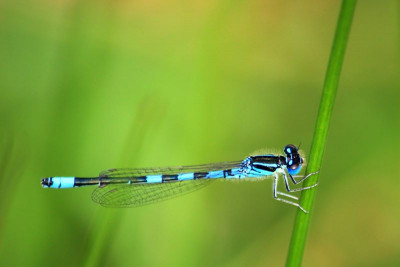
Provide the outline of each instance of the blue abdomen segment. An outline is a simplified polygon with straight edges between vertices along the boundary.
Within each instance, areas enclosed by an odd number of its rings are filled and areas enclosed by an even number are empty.
[[[177,177],[178,181],[182,181],[193,180],[194,178],[194,173],[181,173],[183,174],[179,174]]]
[[[146,179],[147,183],[162,183],[162,175],[150,175],[146,176]]]
[[[224,178],[224,171],[222,170],[218,171],[212,171],[208,172],[208,174],[204,177],[207,178],[211,178],[209,179],[218,178]]]
[[[42,179],[42,185],[43,187],[54,188],[71,188],[75,186],[75,177],[49,177],[51,178],[46,178]]]

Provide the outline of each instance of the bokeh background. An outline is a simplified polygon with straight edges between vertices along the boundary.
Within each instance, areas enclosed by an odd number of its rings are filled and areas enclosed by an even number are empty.
[[[309,152],[318,105],[340,5],[339,1],[174,1],[2,0],[0,7],[0,266],[282,266],[285,261],[296,209],[272,199],[271,181],[240,183],[221,182],[179,198],[135,209],[105,209],[91,201],[91,188],[53,190],[40,188],[40,178],[48,176],[94,176],[104,169],[116,167],[144,167],[195,164],[242,159],[255,150],[266,147],[281,150],[286,143],[300,144],[305,152]],[[399,80],[399,24],[400,6],[397,1],[370,1],[358,2],[350,37],[321,173],[316,202],[304,258],[304,266],[400,266],[400,258],[399,107],[400,103]]]

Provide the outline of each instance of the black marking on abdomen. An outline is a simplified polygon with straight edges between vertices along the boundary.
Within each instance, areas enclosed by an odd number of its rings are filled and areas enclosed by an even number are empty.
[[[178,179],[178,175],[162,175],[162,182],[177,181]]]
[[[119,177],[111,178],[107,177],[91,178],[83,178],[75,177],[74,186],[75,187],[85,186],[94,185],[105,186],[109,184],[116,184],[137,183],[146,183],[146,176],[142,176],[140,177]]]
[[[194,173],[194,179],[198,179],[205,178],[208,174],[208,172],[196,172],[198,173]]]
[[[229,177],[227,176],[232,176],[232,169],[226,169],[228,170],[223,170],[223,174],[224,178]]]
[[[99,183],[99,179],[95,178],[83,178],[75,177],[74,182],[74,187],[77,187],[91,185],[95,185]]]
[[[131,183],[146,183],[147,181],[147,176],[141,176],[139,177],[134,177],[130,179]]]
[[[53,183],[52,178],[53,177],[48,177],[50,178],[43,178],[41,184],[43,185],[41,186],[51,187]]]

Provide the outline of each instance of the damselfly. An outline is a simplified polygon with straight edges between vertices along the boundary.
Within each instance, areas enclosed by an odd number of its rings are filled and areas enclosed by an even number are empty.
[[[106,207],[136,207],[164,200],[187,193],[203,187],[215,179],[225,179],[232,180],[236,179],[257,180],[273,176],[273,197],[277,200],[296,206],[307,213],[305,209],[297,203],[298,197],[278,191],[278,180],[282,176],[287,192],[294,192],[314,188],[317,184],[311,186],[294,189],[290,188],[289,183],[298,184],[316,173],[311,173],[296,180],[298,174],[304,164],[304,160],[296,146],[288,144],[284,148],[284,155],[267,154],[250,156],[242,161],[238,161],[186,166],[155,168],[129,168],[111,169],[101,172],[98,177],[89,178],[73,177],[55,177],[43,178],[41,183],[43,187],[54,188],[70,188],[84,186],[97,186],[92,195],[92,200]],[[286,197],[294,200],[287,200],[280,197]]]

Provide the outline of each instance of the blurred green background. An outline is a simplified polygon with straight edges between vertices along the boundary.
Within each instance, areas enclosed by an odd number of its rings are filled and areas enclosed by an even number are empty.
[[[135,209],[105,209],[91,201],[91,188],[52,190],[40,188],[40,178],[48,176],[93,176],[103,169],[118,167],[143,167],[194,164],[242,159],[255,150],[267,147],[281,150],[286,143],[301,144],[307,154],[310,147],[319,100],[340,5],[338,1],[92,1],[2,0],[0,7],[0,266],[279,266],[284,265],[296,208],[272,200],[271,180],[255,183],[216,183],[204,189],[179,198]],[[322,169],[316,202],[304,258],[304,266],[400,266],[399,135],[400,131],[399,52],[399,22],[400,6],[397,1],[371,1],[359,1],[353,23]]]

